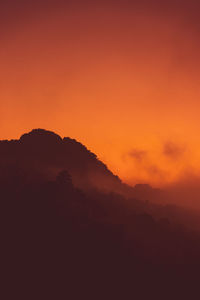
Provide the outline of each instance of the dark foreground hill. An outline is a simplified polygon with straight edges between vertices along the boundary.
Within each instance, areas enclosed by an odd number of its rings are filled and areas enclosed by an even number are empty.
[[[7,168],[21,169],[21,174],[19,175],[26,177],[27,181],[31,177],[35,177],[35,179],[43,177],[51,179],[55,178],[59,171],[66,169],[72,176],[74,185],[83,189],[92,188],[98,188],[107,191],[116,190],[120,192],[128,191],[128,187],[122,184],[119,178],[112,173],[96,156],[80,143],[73,139],[69,138],[63,138],[52,132],[40,129],[35,129],[29,133],[22,135],[19,140],[5,141],[0,141],[0,164],[2,168],[1,177],[5,177]]]
[[[196,287],[199,280],[198,274],[200,265],[200,235],[171,222],[161,214],[161,209],[157,209],[155,218],[155,208],[147,203],[131,199],[134,203],[117,193],[109,192],[105,184],[106,180],[117,186],[124,185],[99,160],[82,145],[71,139],[62,139],[53,133],[40,130],[35,130],[21,137],[19,141],[4,141],[0,143],[1,170],[0,185],[0,216],[3,233],[1,237],[2,262],[1,267],[3,278],[2,284],[5,289],[5,295],[3,299],[137,299],[198,299]],[[94,187],[90,177],[96,174]],[[103,184],[98,182],[104,177]]]

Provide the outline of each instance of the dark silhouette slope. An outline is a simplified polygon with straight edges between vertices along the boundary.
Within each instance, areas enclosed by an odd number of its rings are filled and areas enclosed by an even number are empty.
[[[25,171],[31,170],[31,176],[33,176],[33,169],[35,172],[35,176],[43,176],[54,179],[58,172],[66,168],[73,178],[74,185],[85,189],[88,188],[97,188],[108,191],[115,190],[121,193],[126,187],[121,182],[119,178],[112,173],[96,156],[80,143],[73,139],[69,138],[63,138],[52,132],[41,129],[35,129],[29,133],[22,135],[19,140],[5,141],[0,141],[0,165],[2,166],[19,167]]]

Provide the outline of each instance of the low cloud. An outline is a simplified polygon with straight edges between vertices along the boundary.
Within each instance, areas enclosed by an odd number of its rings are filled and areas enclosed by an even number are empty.
[[[164,156],[172,160],[178,160],[184,156],[186,149],[186,148],[175,143],[170,141],[169,141],[165,143],[164,142],[162,153]]]
[[[133,149],[129,152],[129,156],[138,162],[143,162],[147,157],[147,153],[148,155],[147,151],[138,149]]]
[[[150,177],[151,178],[151,182],[154,181],[160,181],[158,182],[165,180],[165,179],[167,175],[165,171],[159,165],[155,159],[156,158],[152,158],[152,153],[146,150],[137,148],[134,148],[126,154],[126,158],[129,158],[128,162],[130,162],[130,158],[134,164],[133,171],[133,175],[136,180],[137,177],[136,181],[141,182],[148,182]]]

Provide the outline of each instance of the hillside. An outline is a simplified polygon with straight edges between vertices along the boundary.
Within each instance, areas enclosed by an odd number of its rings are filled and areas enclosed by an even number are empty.
[[[96,188],[107,191],[111,191],[116,190],[118,193],[129,188],[122,184],[121,180],[110,171],[105,164],[100,161],[95,154],[90,151],[83,145],[75,140],[68,137],[62,138],[58,135],[52,132],[41,129],[36,129],[21,136],[19,140],[4,141],[0,141],[0,160],[1,170],[9,168],[13,169],[20,169],[21,171],[26,173],[26,179],[29,176],[43,177],[51,179],[55,178],[59,172],[65,169],[69,172],[72,177],[73,182],[75,186],[85,189],[91,188]],[[0,176],[5,177],[5,171]]]

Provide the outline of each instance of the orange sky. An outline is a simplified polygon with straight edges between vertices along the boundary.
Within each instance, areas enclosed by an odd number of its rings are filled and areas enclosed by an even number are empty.
[[[200,169],[200,124],[199,120],[200,106],[200,75],[199,14],[199,5],[197,1],[181,1],[176,0],[161,4],[157,0],[130,1],[89,2],[67,1],[21,1],[17,3],[11,0],[1,4],[0,55],[0,138],[5,139],[17,138],[23,133],[37,127],[53,130],[62,136],[70,136],[80,141],[93,151],[116,173],[124,180],[132,184],[139,182],[148,182],[156,186],[174,182],[188,172],[198,173]]]

